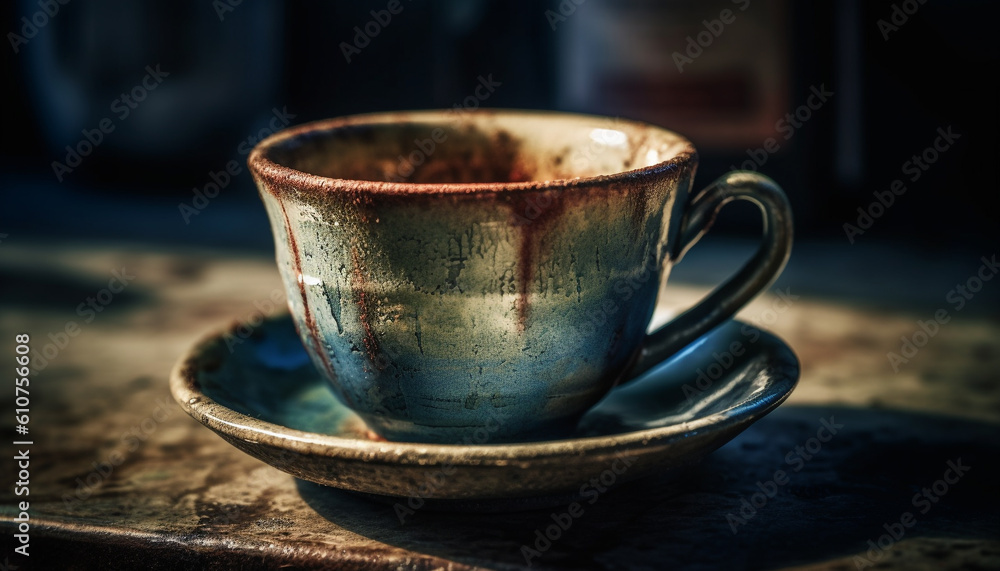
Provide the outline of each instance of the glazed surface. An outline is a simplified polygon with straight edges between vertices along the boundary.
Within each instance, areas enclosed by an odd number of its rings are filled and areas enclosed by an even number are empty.
[[[277,259],[296,324],[315,365],[331,379],[341,400],[358,412],[373,429],[389,438],[453,442],[484,423],[499,410],[510,417],[497,439],[543,438],[564,432],[618,380],[639,349],[660,288],[669,270],[673,210],[686,202],[694,167],[693,155],[624,176],[579,179],[508,191],[510,183],[554,174],[531,166],[532,142],[513,135],[517,121],[508,130],[494,126],[471,138],[490,141],[498,151],[493,165],[459,176],[463,185],[429,161],[423,164],[444,176],[445,193],[417,184],[395,185],[414,192],[385,192],[380,186],[359,186],[357,180],[326,178],[310,187],[300,180],[260,170],[256,178],[275,235]],[[271,157],[324,174],[372,175],[358,170],[378,166],[357,153],[388,157],[397,152],[380,129],[353,127],[286,139]],[[624,167],[623,156],[650,155],[650,134],[632,128],[622,146],[630,152],[606,158],[607,166]],[[440,145],[439,160],[461,163],[476,147],[465,147],[455,134]],[[401,128],[393,141],[401,145],[428,126]],[[348,158],[335,153],[346,141],[368,143]],[[610,126],[576,125],[578,136]],[[672,139],[666,134],[654,141],[664,153]],[[490,181],[481,177],[491,173],[506,180]],[[346,163],[368,165],[341,171]]]

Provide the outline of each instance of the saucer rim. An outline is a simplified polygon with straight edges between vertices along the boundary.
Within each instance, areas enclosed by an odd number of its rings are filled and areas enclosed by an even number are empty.
[[[780,374],[774,390],[762,395],[748,397],[720,412],[680,423],[613,434],[589,436],[554,440],[473,445],[408,442],[370,441],[305,431],[280,425],[236,411],[214,400],[201,390],[196,377],[199,357],[241,321],[237,320],[222,328],[216,328],[203,335],[183,352],[170,372],[170,389],[173,397],[187,414],[221,436],[238,439],[254,445],[263,445],[307,455],[387,464],[425,466],[432,460],[458,466],[504,466],[512,463],[563,458],[566,454],[579,455],[607,454],[642,447],[667,446],[703,429],[722,431],[763,417],[785,401],[797,385],[800,375],[800,363],[793,350],[777,335],[736,319],[729,319],[719,327],[735,322],[752,327],[787,349],[794,374]],[[292,319],[288,313],[266,316],[265,323]],[[752,404],[750,413],[738,413]]]

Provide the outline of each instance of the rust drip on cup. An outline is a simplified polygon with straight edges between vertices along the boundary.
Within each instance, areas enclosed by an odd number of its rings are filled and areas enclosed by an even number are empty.
[[[332,376],[335,374],[316,324],[308,299],[302,272],[302,266],[300,249],[292,228],[284,203],[279,202],[285,225],[292,257],[293,268],[297,275],[299,290],[303,307],[303,316],[309,338],[311,339],[321,360],[326,373]]]
[[[368,292],[369,284],[366,274],[367,270],[363,263],[357,246],[351,246],[351,255],[353,267],[351,272],[350,285],[355,297],[355,302],[358,308],[360,323],[364,332],[363,343],[369,360],[377,370],[382,370],[384,366],[379,358],[379,344],[373,328],[373,323],[376,317],[370,292]]]
[[[511,224],[520,230],[517,260],[517,298],[515,304],[517,312],[518,330],[524,333],[530,314],[531,285],[535,278],[537,262],[543,250],[543,243],[553,225],[559,218],[571,200],[567,193],[558,191],[544,191],[519,197],[509,202],[511,214]],[[583,202],[578,196],[573,202]]]

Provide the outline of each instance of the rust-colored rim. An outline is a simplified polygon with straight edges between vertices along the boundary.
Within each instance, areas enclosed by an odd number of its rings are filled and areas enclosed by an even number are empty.
[[[632,120],[616,119],[620,123],[641,129],[653,130],[677,140],[682,149],[671,157],[653,165],[606,175],[539,181],[474,183],[418,183],[341,179],[312,174],[279,164],[267,157],[274,147],[294,138],[313,133],[333,130],[344,127],[371,124],[437,122],[443,124],[454,121],[447,110],[423,110],[353,115],[316,121],[285,129],[266,138],[256,145],[246,161],[254,174],[272,184],[281,183],[303,189],[323,191],[351,191],[378,194],[482,194],[563,189],[637,180],[673,171],[681,171],[683,167],[697,163],[697,153],[692,143],[684,137],[672,131],[650,124]],[[470,116],[500,118],[539,118],[554,117],[592,121],[607,121],[609,117],[559,112],[494,109],[482,109],[463,112]]]

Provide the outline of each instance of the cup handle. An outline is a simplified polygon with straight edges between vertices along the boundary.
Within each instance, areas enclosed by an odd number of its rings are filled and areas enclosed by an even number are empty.
[[[637,360],[623,378],[628,379],[634,378],[652,368],[728,319],[775,280],[785,265],[790,254],[793,230],[791,207],[785,194],[773,180],[756,172],[734,171],[720,177],[692,199],[683,217],[671,261],[675,264],[710,229],[720,209],[733,200],[745,200],[755,203],[761,210],[763,221],[763,240],[756,254],[737,273],[694,306],[646,337]]]

